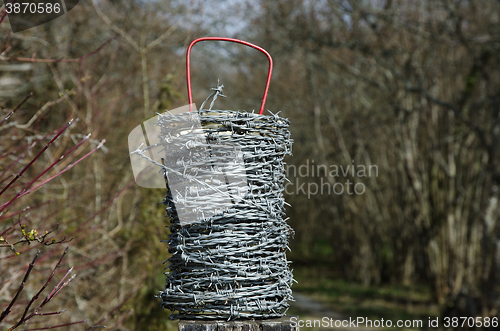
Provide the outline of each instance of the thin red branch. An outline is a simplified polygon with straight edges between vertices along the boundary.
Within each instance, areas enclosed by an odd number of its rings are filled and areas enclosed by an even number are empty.
[[[2,178],[11,168],[17,164],[18,164],[19,160],[23,158],[36,144],[36,142],[32,142],[34,143],[31,143],[28,149],[16,158],[13,163],[12,161],[11,164],[0,174],[0,178]],[[11,176],[13,176],[13,174],[12,174],[0,182],[0,183],[7,179]]]
[[[55,175],[49,178],[42,182],[38,185],[31,189],[20,194],[18,198],[22,198],[21,197],[30,193],[34,191],[43,185],[55,178],[67,171],[71,169],[73,166],[77,164],[102,147],[105,141],[105,138],[98,146],[78,160],[73,163],[69,165],[63,170]]]
[[[54,268],[50,276],[46,282],[38,292],[32,298],[29,303],[26,307],[22,317],[20,321],[17,323],[21,323],[24,320],[27,313],[29,309],[35,300],[37,300],[39,296],[45,289],[48,285],[54,276],[57,269],[60,265],[62,261],[68,250],[68,248],[66,248],[60,259]]]
[[[87,140],[89,139],[90,135],[87,135],[82,141],[77,144],[66,153],[64,154],[60,157],[48,167],[39,175],[32,181],[25,186],[16,196],[15,199],[19,198],[30,186],[46,173],[51,169],[58,163],[68,155],[82,144]],[[4,205],[1,205],[0,207],[4,207]]]
[[[37,316],[43,316],[58,315],[68,310],[66,309],[63,310],[55,312],[47,313],[38,313]]]
[[[29,144],[25,144],[10,152],[8,152],[0,156],[0,160],[12,154],[20,151],[29,146],[31,145]],[[56,130],[55,130],[50,133],[47,134],[40,138],[34,140],[33,143],[35,143],[41,141],[54,134],[58,131]]]
[[[30,263],[24,278],[16,294],[12,300],[9,305],[2,313],[0,317],[0,323],[11,311],[11,309],[14,304],[18,298],[20,294],[24,288],[26,282],[32,270],[39,255],[40,251],[38,251],[31,263]]]
[[[33,210],[37,208],[42,207],[46,205],[55,201],[57,199],[52,199],[47,201],[33,207],[28,206],[19,211],[12,214],[10,214],[6,216],[0,217],[0,221],[11,217],[27,211],[29,210]],[[0,233],[1,236],[4,233]]]
[[[6,234],[11,230],[14,231],[13,228],[18,224],[20,224],[21,220],[25,220],[27,217],[27,215],[25,216],[21,219],[20,218],[14,223],[11,224],[13,225],[9,227],[5,230],[0,233],[0,236],[4,236]]]
[[[76,276],[76,274],[74,274],[56,290],[56,288],[52,291],[50,297],[48,297],[47,302],[51,299],[56,295],[72,281]],[[74,268],[71,268],[61,281],[65,279],[73,269]],[[38,311],[42,308],[44,304],[43,304],[35,311],[35,315],[38,315]]]
[[[33,303],[37,300],[40,295],[46,288],[54,276],[57,269],[61,264],[62,261],[68,250],[67,247],[56,265],[53,270],[50,276],[46,282],[38,292],[32,298],[29,303],[26,307],[22,317],[20,319],[10,330],[12,330],[23,324],[34,316],[38,315],[38,311],[46,304],[63,288],[75,277],[73,275],[68,281],[61,285],[61,284],[69,274],[73,268],[70,269],[59,283],[54,289],[35,310],[30,314],[26,316],[28,311]]]
[[[65,286],[66,283],[63,283],[64,281],[67,277],[73,271],[73,267],[69,269],[65,275],[60,281],[54,288],[49,295],[48,295],[46,300],[50,300],[53,297],[58,293],[60,289]],[[62,287],[61,286],[62,284]]]
[[[5,8],[5,12],[0,20],[0,24],[1,24],[7,15],[7,11]],[[18,1],[17,0],[14,0],[10,3],[14,3]],[[5,5],[5,2],[4,3]]]
[[[16,111],[33,95],[33,92],[29,92],[31,93],[19,104],[2,120],[0,121],[0,125],[7,121],[11,116],[13,116]],[[1,20],[0,22],[1,24]]]
[[[21,177],[24,172],[37,160],[60,135],[72,124],[73,120],[70,120],[56,135],[39,153],[17,176],[0,192],[0,195],[2,195],[17,179]],[[17,193],[9,202],[5,204],[0,208],[0,212],[2,211],[16,199],[20,193]]]

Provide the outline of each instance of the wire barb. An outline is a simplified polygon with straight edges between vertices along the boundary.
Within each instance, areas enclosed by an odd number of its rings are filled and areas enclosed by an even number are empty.
[[[163,129],[159,137],[164,147],[165,159],[170,158],[170,164],[179,165],[186,161],[184,156],[168,154],[170,144],[177,139],[179,145],[186,146],[190,143],[210,150],[210,158],[202,159],[194,157],[193,161],[173,169],[153,160],[167,172],[168,179],[166,196],[163,202],[171,223],[168,243],[171,256],[168,260],[167,284],[160,294],[162,307],[172,310],[171,319],[226,319],[273,318],[283,316],[289,307],[288,302],[293,300],[291,288],[293,277],[285,253],[293,230],[286,222],[284,197],[285,165],[283,158],[291,153],[292,140],[288,131],[289,121],[275,114],[265,115],[250,113],[244,111],[212,110],[215,99],[222,94],[223,85],[218,85],[199,109],[199,117],[207,142],[194,142],[188,134],[189,128],[185,119],[189,114],[172,115],[168,114],[158,116],[158,124]],[[241,154],[244,166],[244,185],[232,186],[229,180],[215,181],[213,168],[222,169],[226,177],[238,178],[236,163],[228,157],[234,154],[225,151],[226,146],[236,146]],[[181,223],[179,211],[184,204],[195,210],[199,210],[202,217],[196,222],[186,225]],[[181,192],[173,188],[172,176],[193,183],[191,187]],[[179,131],[178,135],[167,133],[173,126]],[[210,214],[210,209],[215,207],[221,211]],[[202,108],[212,98],[209,109]],[[241,190],[235,193],[236,188]]]

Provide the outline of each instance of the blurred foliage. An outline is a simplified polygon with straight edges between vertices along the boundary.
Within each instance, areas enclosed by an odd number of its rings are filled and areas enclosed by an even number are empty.
[[[0,26],[0,65],[30,64],[28,71],[0,71],[0,114],[2,119],[32,91],[33,95],[8,121],[18,126],[1,127],[0,151],[12,151],[63,126],[70,118],[78,119],[20,179],[26,184],[89,132],[92,139],[54,170],[59,171],[106,139],[105,151],[98,151],[70,170],[11,206],[1,218],[0,232],[12,225],[21,210],[21,224],[42,234],[59,224],[56,238],[73,238],[63,268],[74,266],[78,277],[50,306],[54,311],[67,308],[69,312],[51,317],[50,326],[87,319],[86,324],[70,327],[80,331],[96,324],[119,330],[160,330],[177,328],[153,296],[164,286],[163,263],[168,257],[166,220],[161,202],[165,191],[139,188],[133,181],[128,155],[127,136],[133,128],[160,111],[186,105],[184,56],[187,44],[196,37],[215,34],[248,40],[270,51],[276,64],[266,108],[290,118],[294,153],[286,162],[298,167],[314,160],[316,165],[378,165],[378,176],[288,176],[292,184],[333,184],[348,180],[365,185],[365,194],[315,194],[309,197],[297,191],[287,195],[289,221],[296,232],[290,254],[299,283],[295,288],[347,314],[391,317],[461,313],[482,316],[498,315],[500,274],[499,147],[500,125],[500,4],[495,0],[480,1],[425,0],[413,1],[277,0],[204,2],[200,1],[86,1],[55,21],[13,35],[5,21]],[[192,57],[194,99],[199,105],[219,78],[228,97],[217,101],[219,108],[257,110],[262,97],[267,69],[266,59],[259,52],[237,45],[216,42],[196,44]],[[13,315],[18,316],[63,249],[58,245],[43,247],[33,244],[15,247],[21,254],[16,257],[8,248],[0,250],[0,307],[8,306],[37,247],[42,249],[41,258],[23,295],[23,302],[14,307]],[[11,170],[17,172],[48,142],[44,138]],[[457,299],[465,297],[475,309],[461,312]],[[415,302],[413,310],[397,308],[403,300]],[[0,172],[9,166],[13,158],[2,158]],[[30,328],[48,325],[41,323],[26,325]],[[64,60],[35,62],[31,59]],[[57,272],[54,283],[64,276]],[[14,187],[4,199],[17,192]],[[21,228],[10,235],[22,235]]]

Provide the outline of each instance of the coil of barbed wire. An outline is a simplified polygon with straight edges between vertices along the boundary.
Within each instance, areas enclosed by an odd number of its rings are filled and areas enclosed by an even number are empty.
[[[172,310],[171,319],[257,319],[281,317],[287,312],[289,301],[293,300],[291,288],[293,277],[285,253],[293,231],[287,223],[283,193],[286,179],[284,157],[291,153],[292,142],[288,128],[290,121],[275,114],[263,115],[241,111],[213,110],[215,99],[222,94],[222,86],[218,86],[202,105],[198,113],[206,141],[193,141],[193,136],[172,134],[172,129],[184,132],[189,130],[189,121],[184,120],[189,114],[173,115],[166,113],[158,117],[165,157],[173,158],[168,153],[173,141],[177,140],[178,146],[187,146],[194,157],[187,163],[185,159],[173,161],[165,170],[168,176],[169,188],[164,203],[171,224],[168,245],[171,256],[168,260],[167,284],[160,294],[162,307]],[[181,224],[178,207],[181,201],[204,216],[197,221],[186,225]],[[171,176],[176,176],[195,183],[199,187],[173,192],[171,184]],[[202,180],[205,173],[220,166],[224,168],[226,181]],[[237,161],[233,164],[227,159],[235,156],[235,145],[244,165],[244,174],[238,173]],[[194,146],[210,149],[210,158],[197,157]],[[209,206],[217,206],[218,211],[210,214]],[[208,109],[202,108],[211,97],[211,103]],[[226,179],[229,172],[234,183]]]

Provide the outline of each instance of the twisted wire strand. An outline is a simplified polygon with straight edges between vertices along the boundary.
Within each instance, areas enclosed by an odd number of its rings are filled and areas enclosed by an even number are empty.
[[[162,307],[172,311],[171,319],[253,319],[276,318],[284,315],[289,307],[288,301],[293,301],[291,286],[294,280],[285,252],[289,244],[289,237],[294,234],[285,217],[284,184],[286,180],[283,157],[291,153],[292,140],[288,131],[289,121],[275,114],[263,115],[242,111],[212,110],[216,96],[223,96],[220,84],[202,105],[198,113],[204,133],[205,142],[188,133],[191,128],[187,117],[194,114],[172,115],[168,113],[158,116],[158,125],[162,128],[161,141],[166,157],[173,158],[168,149],[173,145],[186,146],[179,158],[167,166],[161,165],[168,175],[167,195],[163,201],[171,224],[167,250],[172,254],[168,260],[166,286],[160,293]],[[187,225],[181,224],[178,209],[180,205],[203,216],[195,222]],[[176,176],[193,184],[188,190],[174,192],[171,178]],[[213,175],[214,169],[223,169],[226,180],[205,180]],[[238,162],[233,162],[235,145],[238,149],[245,167],[242,175]],[[210,158],[204,158],[196,151],[210,149]],[[209,98],[213,98],[209,109],[202,109]],[[187,161],[185,157],[188,148],[191,156]],[[208,213],[215,205],[217,210],[213,214]],[[137,150],[138,154],[145,157],[144,150]],[[227,182],[228,173],[234,182]]]

